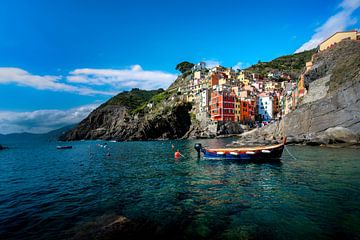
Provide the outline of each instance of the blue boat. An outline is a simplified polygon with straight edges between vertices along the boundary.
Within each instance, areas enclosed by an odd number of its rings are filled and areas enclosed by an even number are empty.
[[[198,153],[199,159],[201,151],[204,155],[204,158],[210,159],[214,159],[235,160],[245,162],[265,162],[269,161],[280,160],[284,149],[285,141],[283,143],[274,145],[264,146],[249,147],[231,148],[220,148],[212,149],[204,147],[203,148],[201,144],[197,143],[194,147]]]

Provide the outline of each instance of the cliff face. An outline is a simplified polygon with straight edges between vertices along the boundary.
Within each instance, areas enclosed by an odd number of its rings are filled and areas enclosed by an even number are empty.
[[[145,101],[142,105],[131,108],[123,104],[123,102],[115,104],[108,104],[115,101],[111,99],[106,103],[95,110],[85,119],[81,122],[72,130],[60,137],[60,140],[100,139],[110,140],[111,139],[120,141],[133,140],[168,139],[181,138],[189,130],[191,123],[189,112],[191,108],[190,104],[180,101],[175,97],[168,96],[156,103]],[[159,94],[154,94],[150,100],[163,96],[163,92]],[[151,103],[150,106],[146,104]]]
[[[344,134],[348,134],[347,138],[338,139],[339,142],[354,142],[354,139],[358,139],[360,132],[360,41],[342,41],[331,49],[319,53],[315,56],[312,69],[305,75],[306,85],[308,88],[308,93],[302,100],[297,109],[284,117],[285,122],[276,123],[255,131],[242,137],[244,141],[248,140],[263,139],[270,140],[275,136],[282,135],[285,127],[285,133],[291,142],[314,144],[325,144],[337,141],[337,137],[332,134],[336,130],[338,135]]]
[[[304,97],[304,103],[297,109],[285,117],[285,129],[287,134],[295,136],[304,135],[310,136],[319,134],[330,128],[339,126],[347,128],[357,134],[360,134],[360,41],[342,41],[333,48],[317,54],[314,59],[314,64],[312,68],[305,76],[306,82],[309,87],[309,94]]]

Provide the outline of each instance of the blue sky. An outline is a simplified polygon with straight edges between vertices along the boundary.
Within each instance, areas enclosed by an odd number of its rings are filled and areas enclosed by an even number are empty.
[[[360,0],[294,1],[187,1],[120,1],[84,1],[36,1],[3,0],[0,5],[0,133],[28,131],[33,132],[44,132],[82,119],[95,107],[117,93],[135,87],[150,89],[162,87],[166,88],[176,77],[175,64],[185,60],[193,62],[206,61],[212,64],[246,67],[260,60],[267,61],[279,56],[311,48],[336,31],[359,28],[359,12]],[[46,117],[55,113],[65,116],[61,122]]]

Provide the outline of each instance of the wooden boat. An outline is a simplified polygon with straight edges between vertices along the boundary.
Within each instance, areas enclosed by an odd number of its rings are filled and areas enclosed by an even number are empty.
[[[204,153],[204,158],[213,159],[241,160],[242,161],[265,161],[278,160],[281,158],[285,143],[285,141],[279,144],[266,146],[249,147],[231,148],[222,148],[212,149],[201,146],[198,142],[194,147],[198,153],[198,157],[200,157],[200,152]]]
[[[72,146],[57,146],[56,148],[59,150],[66,149],[72,149]]]

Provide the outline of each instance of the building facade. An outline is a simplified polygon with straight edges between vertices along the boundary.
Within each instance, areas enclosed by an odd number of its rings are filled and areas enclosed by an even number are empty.
[[[211,120],[214,121],[235,121],[235,117],[236,103],[235,95],[233,92],[229,91],[221,90],[223,91],[213,91],[211,94],[211,101],[210,108]]]
[[[263,121],[270,121],[273,117],[273,106],[272,99],[270,96],[263,94],[262,94],[258,97],[257,104],[258,114]]]

